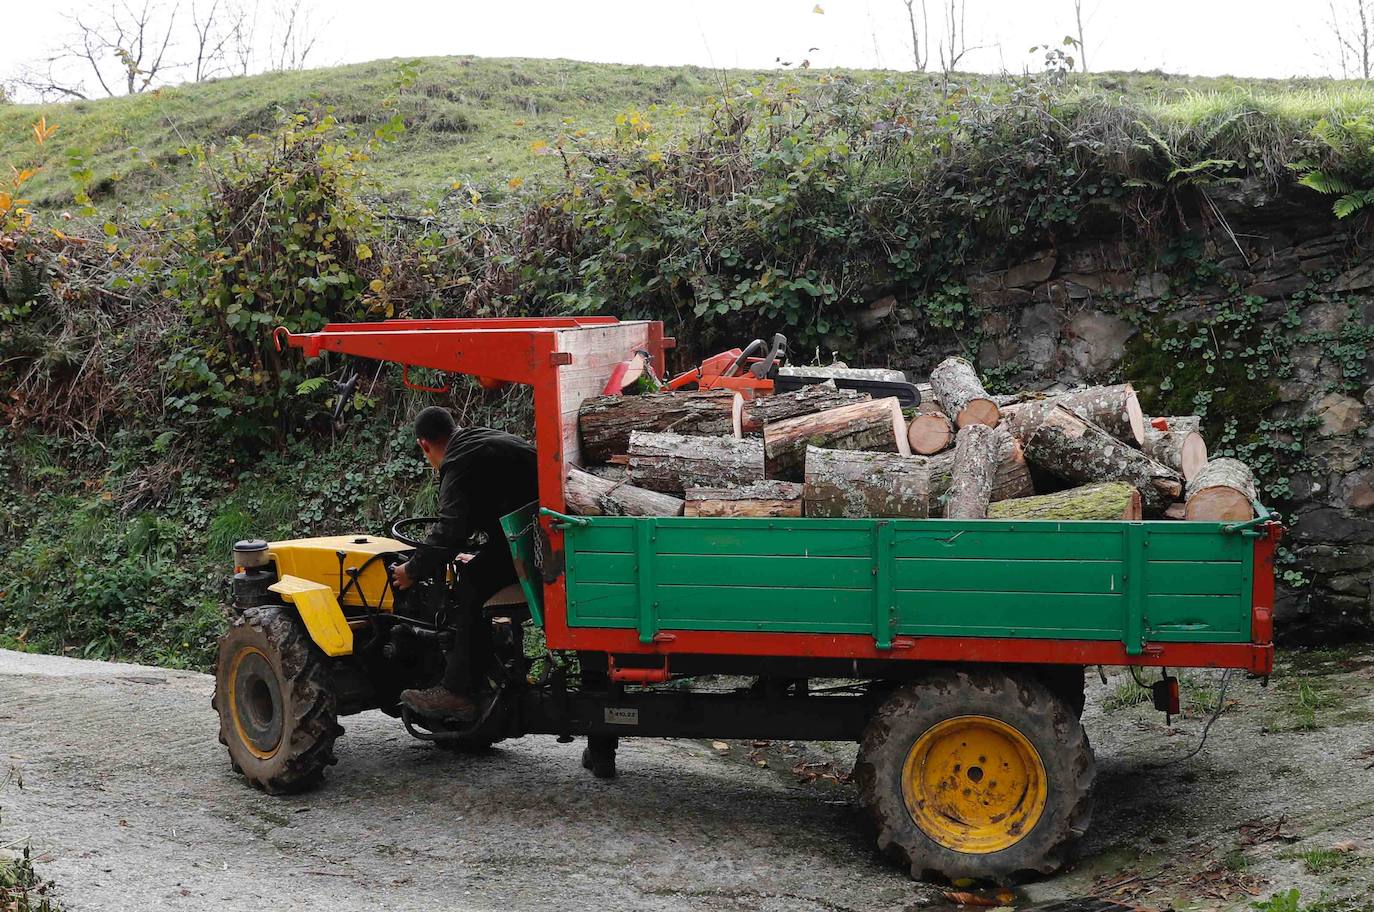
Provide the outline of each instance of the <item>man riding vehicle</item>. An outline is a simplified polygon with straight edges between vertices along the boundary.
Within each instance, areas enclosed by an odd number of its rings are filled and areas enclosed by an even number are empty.
[[[412,711],[424,717],[469,722],[477,718],[477,696],[487,640],[482,634],[482,606],[491,596],[518,580],[512,556],[498,520],[537,499],[536,448],[523,439],[504,432],[480,427],[459,429],[448,409],[432,405],[421,410],[414,421],[418,445],[438,475],[438,520],[412,559],[393,568],[392,581],[397,589],[405,590],[421,579],[443,580],[447,566],[469,548],[474,532],[486,537],[469,560],[459,566],[452,596],[455,615],[447,619],[454,632],[441,682],[425,690],[403,690],[399,699]]]

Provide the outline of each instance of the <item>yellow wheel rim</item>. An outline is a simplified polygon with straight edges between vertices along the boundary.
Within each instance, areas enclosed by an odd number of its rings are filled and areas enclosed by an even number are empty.
[[[275,755],[281,744],[284,723],[280,690],[267,655],[255,646],[247,646],[240,649],[233,657],[228,675],[229,710],[239,741],[251,754],[260,759],[268,759]]]
[[[913,745],[904,764],[902,782],[904,800],[914,822],[931,839],[950,850],[971,854],[991,854],[1016,844],[1034,828],[1044,811],[1047,796],[1046,775],[1042,760],[1030,741],[1014,727],[991,717],[970,714],[941,721],[922,734]]]

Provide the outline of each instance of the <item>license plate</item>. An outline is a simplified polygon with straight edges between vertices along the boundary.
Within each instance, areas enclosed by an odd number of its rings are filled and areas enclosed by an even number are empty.
[[[606,724],[627,725],[637,726],[639,722],[639,710],[635,708],[618,708],[606,707],[604,711],[604,720]]]

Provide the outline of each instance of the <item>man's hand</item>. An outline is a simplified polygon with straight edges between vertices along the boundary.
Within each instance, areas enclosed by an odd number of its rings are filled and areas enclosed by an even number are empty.
[[[395,565],[392,570],[392,582],[394,587],[399,590],[407,590],[413,585],[414,581],[409,574],[408,563]]]

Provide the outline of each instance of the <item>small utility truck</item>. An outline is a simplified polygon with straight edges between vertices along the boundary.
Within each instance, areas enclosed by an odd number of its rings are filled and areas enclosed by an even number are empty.
[[[339,325],[278,338],[312,357],[331,352],[532,387],[540,501],[503,521],[522,579],[488,604],[493,656],[479,718],[461,729],[401,712],[399,691],[434,683],[442,663],[446,586],[437,582],[393,592],[388,570],[421,543],[425,518],[398,522],[386,538],[369,533],[279,542],[247,541],[236,547],[232,620],[219,648],[215,704],[233,767],[257,787],[277,794],[315,785],[334,758],[339,716],[375,709],[398,716],[413,735],[458,749],[531,734],[858,741],[861,747],[854,776],[882,847],[919,876],[1005,878],[1054,870],[1089,824],[1095,763],[1081,720],[1087,665],[1229,668],[1266,676],[1272,668],[1273,552],[1282,527],[1265,511],[1248,523],[572,516],[564,503],[564,478],[581,460],[577,418],[582,399],[597,394],[629,352],[645,352],[662,376],[665,339],[662,323],[599,318],[419,320]],[[744,676],[751,684],[728,693],[693,690],[692,678],[703,675]],[[522,628],[529,621],[541,628],[551,656],[534,663],[524,655]],[[1178,683],[1165,672],[1155,689],[1157,706],[1176,709]]]

